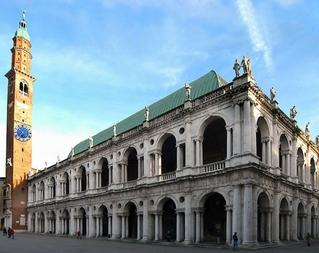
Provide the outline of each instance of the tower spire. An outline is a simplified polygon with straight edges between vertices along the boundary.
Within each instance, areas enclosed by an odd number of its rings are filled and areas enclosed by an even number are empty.
[[[22,37],[30,41],[30,37],[27,30],[27,23],[25,18],[26,16],[26,12],[27,11],[23,10],[21,20],[19,22],[19,27],[15,34],[15,37]]]

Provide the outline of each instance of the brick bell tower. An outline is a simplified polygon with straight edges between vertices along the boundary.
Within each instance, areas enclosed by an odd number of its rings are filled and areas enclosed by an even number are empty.
[[[27,24],[25,18],[25,12],[23,12],[22,17],[19,23],[19,27],[13,37],[12,60],[11,68],[6,75],[8,82],[7,111],[6,161],[6,180],[8,197],[6,201],[6,209],[5,224],[8,228],[10,226],[17,230],[27,230],[27,198],[28,194],[27,185],[27,175],[32,166],[32,110],[33,84],[35,80],[31,73],[31,58],[32,60],[30,37],[27,30]]]

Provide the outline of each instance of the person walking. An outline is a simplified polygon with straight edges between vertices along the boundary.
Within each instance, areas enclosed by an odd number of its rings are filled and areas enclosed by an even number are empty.
[[[14,239],[14,232],[15,234],[13,227],[11,230],[11,238]]]
[[[309,232],[308,232],[306,236],[307,244],[308,247],[310,247],[311,236]]]
[[[6,236],[7,235],[7,231],[5,227],[3,229],[3,236]]]
[[[238,249],[238,239],[237,232],[234,232],[233,237],[233,249],[234,251]]]
[[[11,238],[11,228],[9,226],[8,231],[8,238]]]

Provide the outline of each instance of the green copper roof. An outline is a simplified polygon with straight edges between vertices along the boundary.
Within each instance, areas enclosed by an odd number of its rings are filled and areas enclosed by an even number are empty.
[[[19,23],[19,27],[15,33],[15,37],[22,37],[30,41],[30,37],[27,30],[27,24],[25,20],[25,11],[23,11],[22,18]]]
[[[149,120],[154,119],[184,104],[185,100],[185,88],[183,87],[169,95],[154,103],[149,106]],[[190,83],[192,88],[191,93],[191,98],[196,99],[215,90],[221,86],[228,84],[225,80],[214,71],[213,70],[196,80]],[[117,135],[119,135],[138,126],[143,124],[144,118],[144,109],[143,109],[116,124]],[[93,136],[93,145],[95,146],[104,142],[112,138],[113,136],[113,127],[109,127]],[[89,148],[89,143],[88,138],[79,143],[74,147],[74,155],[81,153]]]

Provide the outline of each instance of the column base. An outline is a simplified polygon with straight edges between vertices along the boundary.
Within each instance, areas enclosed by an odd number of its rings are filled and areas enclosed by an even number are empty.
[[[188,245],[192,244],[193,242],[193,241],[189,239],[185,239],[182,243]]]

